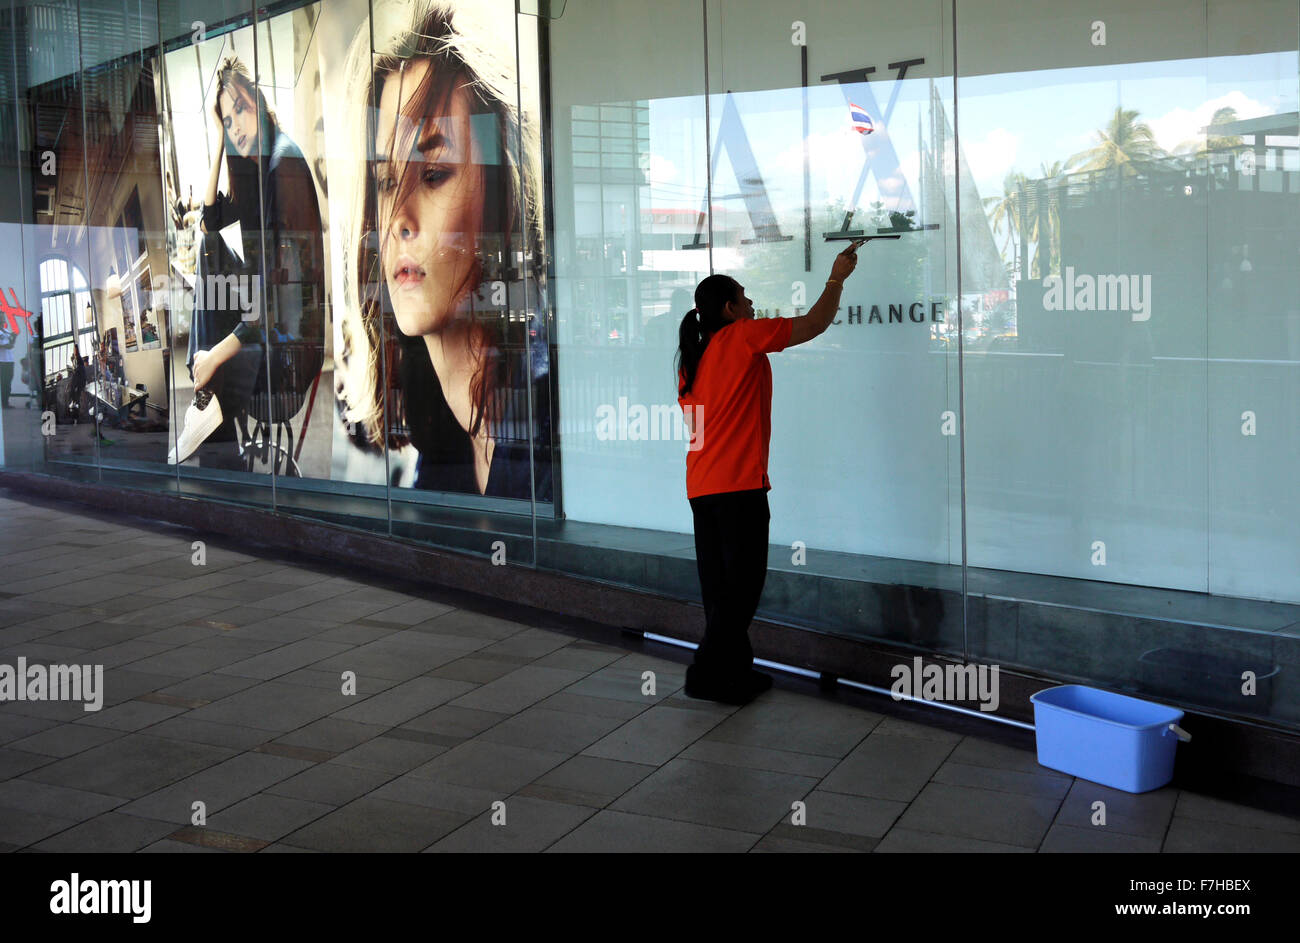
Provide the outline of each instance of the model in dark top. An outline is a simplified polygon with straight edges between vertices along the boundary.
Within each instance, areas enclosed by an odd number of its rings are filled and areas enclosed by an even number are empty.
[[[413,446],[417,454],[416,488],[552,501],[549,361],[544,325],[532,315],[513,318],[508,310],[534,312],[544,309],[542,240],[537,198],[541,162],[536,117],[518,108],[533,97],[517,87],[513,39],[478,4],[419,1],[400,5],[401,23],[390,16],[399,6],[375,0],[373,53],[369,29],[360,31],[349,54],[347,87],[353,100],[357,154],[347,191],[354,201],[344,244],[348,292],[342,318],[342,350],[337,371],[339,403],[360,447],[376,450]],[[395,26],[386,36],[378,24]]]
[[[183,460],[226,419],[249,410],[255,391],[266,389],[269,356],[271,390],[254,418],[267,423],[287,422],[295,414],[322,365],[324,348],[324,273],[322,225],[314,181],[301,151],[283,130],[242,62],[230,56],[219,70],[212,116],[224,147],[210,169],[201,216],[204,237],[197,268],[196,301],[187,361],[194,381],[195,397],[170,460]],[[233,251],[219,232],[238,222],[242,257]],[[217,190],[223,162],[227,171],[227,193]],[[216,410],[208,411],[215,394]]]

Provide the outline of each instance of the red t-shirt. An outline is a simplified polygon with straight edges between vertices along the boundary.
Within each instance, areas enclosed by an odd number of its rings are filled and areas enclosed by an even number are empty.
[[[690,392],[678,400],[693,431],[687,458],[687,498],[709,494],[771,487],[767,472],[771,424],[772,371],[766,353],[782,351],[789,344],[793,321],[788,318],[741,319],[725,326],[711,338],[703,356]]]

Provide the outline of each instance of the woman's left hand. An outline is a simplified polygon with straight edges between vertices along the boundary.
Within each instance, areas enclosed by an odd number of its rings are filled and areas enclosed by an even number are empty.
[[[215,374],[216,366],[213,362],[210,352],[201,350],[195,353],[193,368],[194,387],[196,391],[204,388],[211,382]]]

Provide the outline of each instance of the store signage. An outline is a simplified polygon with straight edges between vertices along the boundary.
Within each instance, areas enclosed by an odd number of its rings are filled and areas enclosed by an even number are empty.
[[[31,330],[30,318],[34,315],[31,311],[24,309],[18,301],[14,288],[9,287],[10,301],[6,301],[4,293],[0,290],[0,313],[7,318],[9,330],[15,333],[19,333],[18,322],[20,318],[24,321],[30,334]]]
[[[944,323],[945,301],[918,302],[839,306],[837,312],[844,312],[847,324],[858,324],[927,323]],[[782,316],[781,309],[759,309],[754,313],[757,318]],[[805,307],[794,307],[792,316],[797,317],[805,313]],[[842,319],[838,317],[831,324],[840,324]]]

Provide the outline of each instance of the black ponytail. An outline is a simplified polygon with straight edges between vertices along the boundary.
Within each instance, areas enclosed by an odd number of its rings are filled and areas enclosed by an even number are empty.
[[[723,316],[725,303],[738,301],[739,284],[728,275],[716,274],[704,278],[695,289],[695,306],[684,316],[679,329],[679,347],[676,357],[676,374],[678,378],[678,395],[682,396],[690,392],[707,345],[714,334],[729,323]]]

